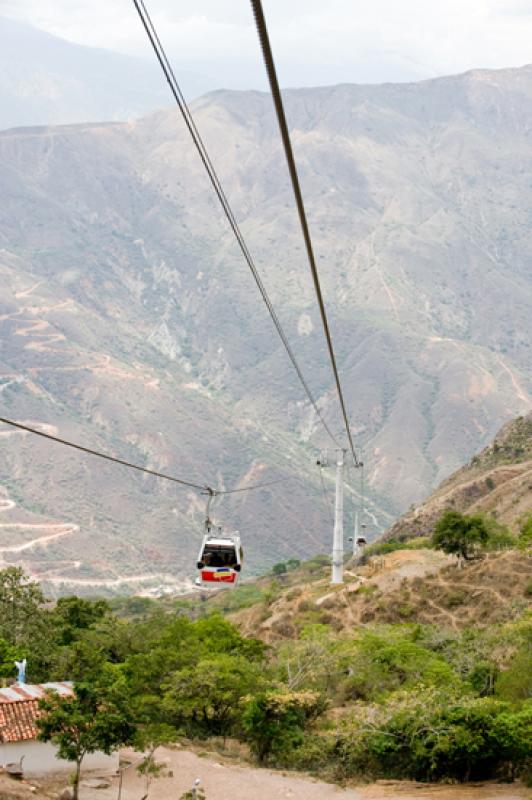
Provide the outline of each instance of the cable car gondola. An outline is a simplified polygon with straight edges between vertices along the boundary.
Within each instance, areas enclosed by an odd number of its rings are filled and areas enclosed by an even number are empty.
[[[205,522],[205,530],[197,561],[198,576],[195,582],[197,586],[208,586],[212,588],[217,585],[236,585],[243,561],[243,553],[239,533],[223,534],[221,527],[214,526],[210,518],[210,508],[213,498],[217,495],[214,490],[209,488]]]
[[[236,585],[242,564],[243,553],[238,532],[228,535],[224,535],[220,527],[214,530],[210,529],[204,536],[198,557],[197,566],[199,572],[196,584],[212,586],[226,584]]]

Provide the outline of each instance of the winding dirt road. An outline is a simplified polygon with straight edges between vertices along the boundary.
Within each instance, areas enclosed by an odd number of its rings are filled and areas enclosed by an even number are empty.
[[[19,553],[39,547],[45,547],[51,542],[64,537],[71,535],[79,530],[79,526],[73,523],[49,523],[1,522],[0,529],[5,530],[22,530],[32,532],[42,531],[43,534],[20,544],[12,544],[0,546],[0,566],[6,563],[3,554],[10,553]],[[0,513],[9,511],[16,507],[16,503],[8,497],[0,498]]]
[[[190,591],[193,587],[192,581],[179,581],[171,574],[149,572],[126,576],[117,574],[111,578],[71,578],[59,574],[61,569],[80,570],[81,560],[64,560],[60,567],[52,563],[44,565],[44,569],[36,573],[31,564],[24,563],[20,564],[29,575],[50,585],[92,588],[103,588],[110,589],[132,584],[139,586],[143,584],[158,582],[166,589],[170,589],[175,592]],[[22,553],[40,548],[45,548],[51,543],[79,532],[80,526],[74,523],[53,523],[0,522],[0,531],[23,531],[30,534],[41,534],[21,543],[11,543],[0,546],[0,569],[11,565],[3,555]],[[0,497],[0,514],[8,512],[16,508],[16,503],[10,497]],[[15,431],[13,435],[20,434]]]

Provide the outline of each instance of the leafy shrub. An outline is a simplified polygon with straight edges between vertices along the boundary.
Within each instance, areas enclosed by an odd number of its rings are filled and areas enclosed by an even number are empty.
[[[337,740],[334,735],[326,731],[318,730],[312,730],[305,733],[297,747],[284,753],[283,765],[290,768],[305,770],[318,775],[322,780],[328,778],[335,780],[335,769]]]
[[[268,588],[263,595],[263,601],[266,606],[270,606],[278,599],[279,595],[280,586],[279,581],[275,580],[270,583]]]
[[[483,515],[484,522],[488,533],[488,538],[484,549],[491,551],[495,551],[503,549],[514,548],[517,543],[516,538],[511,532],[508,527],[500,523],[492,517]]]
[[[397,615],[402,619],[409,619],[413,617],[416,612],[416,607],[411,603],[405,602],[397,606]]]
[[[200,787],[195,787],[187,791],[178,799],[180,800],[206,800],[206,795],[204,790]]]
[[[481,697],[490,696],[494,694],[495,689],[495,685],[500,673],[499,667],[493,660],[480,660],[473,666],[468,675],[468,681],[471,686],[477,695]]]
[[[10,569],[0,574],[0,628],[10,614],[9,634],[17,639],[0,638],[0,677],[13,675],[13,660],[31,652],[32,680],[62,680],[66,674],[89,685],[105,673],[127,683],[127,700],[138,726],[138,744],[185,735],[206,737],[232,735],[248,741],[258,758],[289,766],[320,770],[330,777],[416,777],[426,780],[459,780],[532,774],[530,751],[532,712],[532,615],[527,613],[502,625],[476,626],[460,632],[437,625],[406,624],[378,625],[339,635],[332,628],[340,623],[315,604],[308,590],[294,585],[288,590],[300,613],[274,615],[281,630],[296,638],[268,646],[244,635],[212,608],[235,609],[259,600],[258,612],[271,617],[269,605],[280,598],[280,583],[270,577],[268,587],[245,584],[202,605],[201,619],[191,601],[164,601],[154,607],[131,606],[125,619],[118,619],[104,603],[67,598],[52,609],[18,571]],[[392,613],[407,615],[412,597],[423,587],[435,588],[420,578],[402,583]],[[355,702],[353,718],[345,719],[346,710],[316,724],[325,706],[325,697],[336,705]],[[373,584],[360,588],[372,605],[362,616],[363,623],[386,599]],[[463,600],[468,578],[464,573],[452,573],[456,582],[450,604]],[[522,579],[508,574],[508,584]],[[32,677],[37,656],[37,678]]]
[[[403,543],[403,547],[401,549],[409,550],[418,549],[432,549],[432,543],[430,537],[426,536],[417,536],[417,537],[409,539]]]
[[[500,775],[512,777],[517,773],[525,771],[532,755],[532,741],[530,735],[532,720],[532,704],[518,712],[513,712],[509,704],[490,698],[461,697],[444,695],[438,690],[423,688],[415,692],[402,692],[387,699],[387,704],[361,707],[345,726],[338,740],[336,749],[339,759],[339,774],[344,777],[356,775],[379,777],[409,777],[416,780],[485,780]]]
[[[292,692],[286,691],[270,692],[258,695],[249,702],[243,714],[243,728],[252,750],[261,764],[268,758],[282,758],[285,753],[303,743],[305,727],[325,710],[325,704],[321,696],[312,691]]]
[[[330,556],[326,555],[318,555],[305,562],[301,565],[302,569],[310,574],[315,574],[320,572],[326,567],[330,565],[331,561]]]
[[[369,558],[373,556],[377,556],[384,555],[401,550],[426,549],[432,547],[429,537],[416,537],[403,541],[394,539],[390,539],[384,542],[376,542],[369,545],[365,548],[364,557]]]
[[[528,638],[526,633],[515,652],[512,659],[506,669],[500,672],[496,685],[496,694],[502,698],[517,703],[528,700],[532,700],[532,631],[528,630]]]
[[[403,629],[384,627],[379,631],[365,631],[358,639],[353,653],[346,660],[346,665],[349,675],[343,682],[342,689],[344,699],[380,700],[388,693],[401,688],[412,687],[422,684],[429,686],[451,686],[459,682],[453,670],[442,657],[415,641],[416,631],[405,625]]]

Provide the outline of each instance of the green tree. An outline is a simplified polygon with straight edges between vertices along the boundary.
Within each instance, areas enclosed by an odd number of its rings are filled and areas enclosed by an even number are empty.
[[[137,625],[132,647],[136,649],[126,660],[125,669],[132,694],[142,699],[146,716],[150,714],[150,706],[157,715],[162,695],[169,687],[170,676],[179,671],[192,668],[203,659],[213,658],[223,653],[242,657],[251,662],[260,663],[264,660],[265,645],[257,639],[244,637],[234,625],[216,613],[195,623],[183,616],[155,618],[144,624]]]
[[[272,573],[275,575],[280,575],[285,574],[288,570],[287,564],[284,562],[280,562],[275,564],[272,568]]]
[[[416,641],[445,660],[462,681],[466,692],[470,689],[483,697],[493,694],[494,684],[499,673],[499,661],[496,653],[501,650],[506,651],[508,645],[513,646],[516,637],[516,633],[504,632],[494,626],[466,628],[459,632],[433,625],[434,626],[415,626]]]
[[[61,597],[57,602],[54,611],[54,621],[57,632],[58,645],[68,645],[79,638],[80,634],[111,613],[110,605],[104,600],[91,601],[75,596]]]
[[[0,571],[0,638],[13,647],[22,655],[28,657],[28,679],[36,682],[50,679],[52,658],[55,647],[55,636],[51,611],[45,607],[45,599],[39,584],[30,579],[20,568],[10,567]]]
[[[468,516],[448,508],[442,515],[436,524],[432,538],[432,543],[434,547],[450,554],[454,554],[466,560],[470,559],[477,548],[483,545],[488,541],[489,533],[484,519],[480,515]]]
[[[241,714],[241,702],[244,697],[264,687],[265,681],[257,665],[238,655],[226,654],[220,654],[198,661],[195,665],[176,672],[169,678],[168,686],[163,699],[163,707],[171,724],[191,735],[213,735],[226,736],[230,734]]]
[[[20,647],[15,647],[11,645],[4,639],[0,638],[0,679],[7,678],[13,678],[16,674],[15,660],[21,660],[27,655],[27,651]]]
[[[16,645],[26,642],[39,623],[42,618],[45,599],[39,584],[30,579],[20,567],[10,567],[0,571],[0,637],[4,638],[10,645]]]
[[[84,637],[68,646],[56,646],[51,655],[51,661],[50,676],[52,680],[64,680],[66,675],[73,681],[95,680],[106,663],[105,652],[92,641],[88,642]]]
[[[251,750],[262,764],[269,756],[280,756],[303,742],[305,729],[326,709],[323,698],[315,692],[311,691],[290,692],[291,691],[272,691],[260,694],[250,700],[243,714],[243,728],[246,739],[250,742]]]
[[[102,751],[109,754],[121,746],[132,743],[135,732],[135,727],[130,709],[130,705],[124,682],[114,680],[115,676],[112,670],[108,669],[103,671],[100,684],[79,683],[75,685],[75,694],[71,697],[62,697],[51,691],[39,702],[41,714],[37,722],[39,730],[38,738],[43,741],[52,741],[57,747],[59,757],[76,763],[73,784],[73,797],[77,800],[82,762],[87,753]]]

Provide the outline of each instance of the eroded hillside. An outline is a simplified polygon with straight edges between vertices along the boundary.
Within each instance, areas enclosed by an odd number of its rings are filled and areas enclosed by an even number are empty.
[[[518,522],[523,515],[532,510],[532,412],[505,425],[499,432],[492,443],[473,458],[470,462],[444,481],[425,502],[411,509],[396,522],[385,534],[384,539],[401,539],[430,535],[437,519],[445,508],[452,508],[462,513],[486,513],[517,532]]]
[[[487,554],[484,558],[459,569],[454,558],[433,550],[401,550],[384,556],[373,556],[365,566],[351,565],[345,572],[345,585],[330,586],[330,567],[317,568],[313,574],[297,571],[284,579],[259,583],[263,594],[249,607],[235,612],[231,617],[247,635],[257,635],[267,641],[289,638],[298,638],[306,626],[316,624],[329,626],[336,631],[352,631],[369,624],[379,624],[415,622],[459,630],[465,627],[501,623],[516,618],[531,604],[532,580],[532,563],[530,556],[515,550]]]

